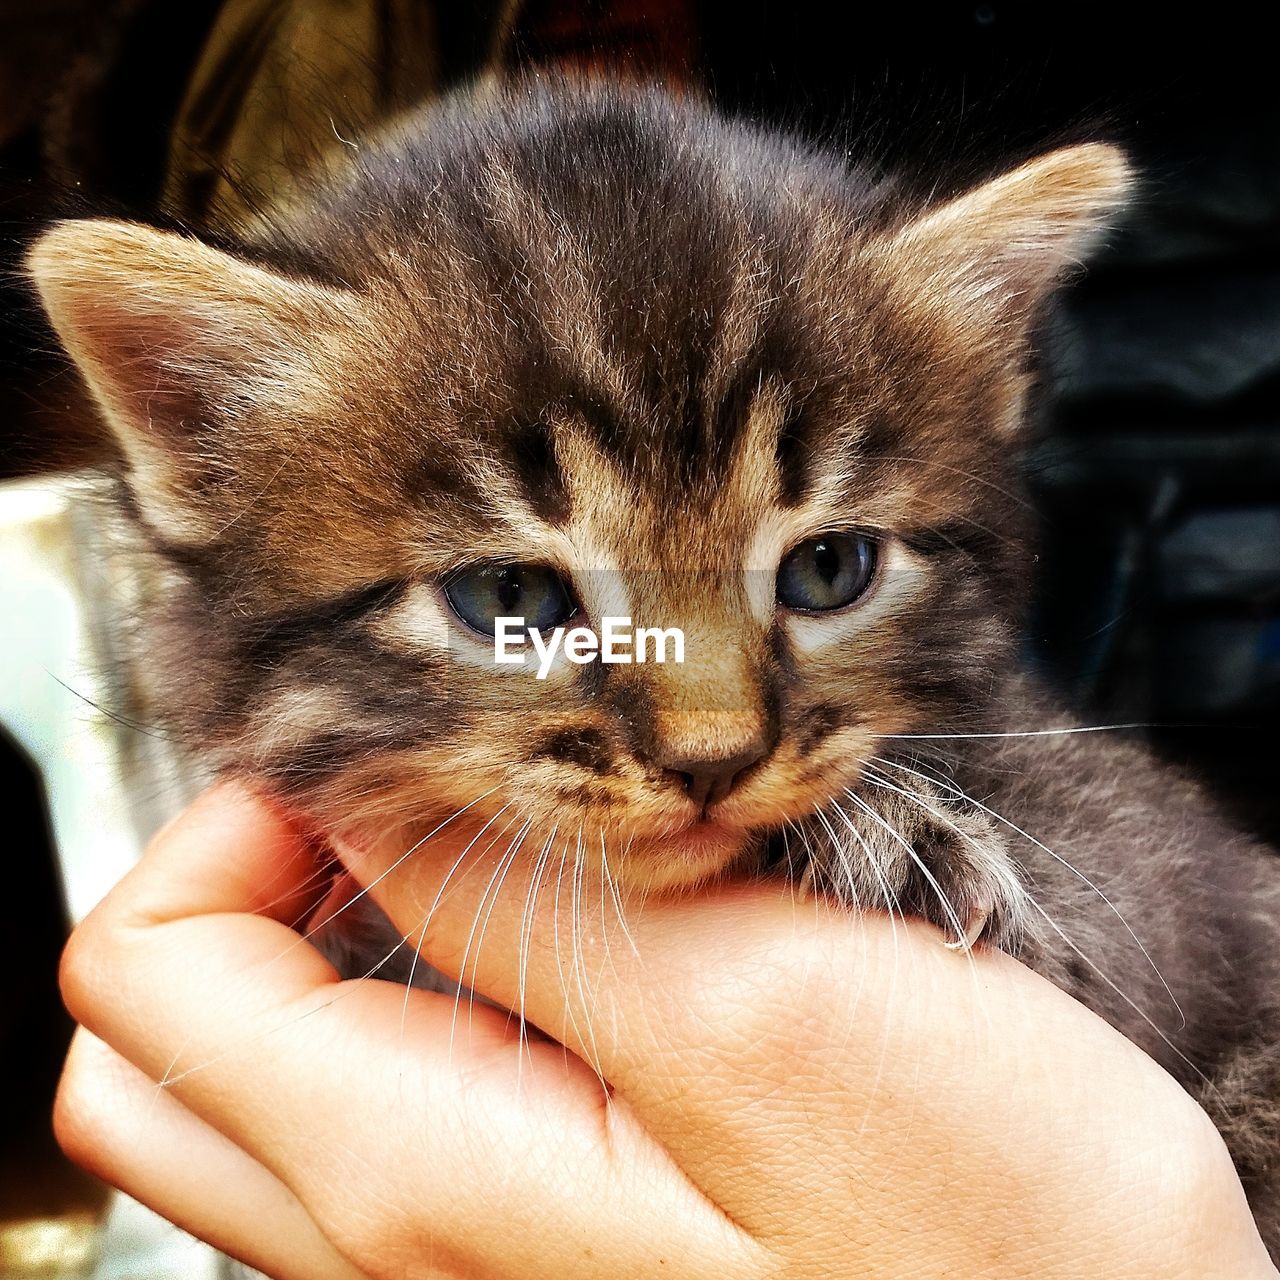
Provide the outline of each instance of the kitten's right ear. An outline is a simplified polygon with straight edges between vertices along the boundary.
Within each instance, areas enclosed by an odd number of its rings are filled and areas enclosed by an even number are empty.
[[[1106,143],[1084,143],[1048,152],[959,195],[922,211],[875,246],[893,266],[894,276],[909,298],[966,320],[1024,325],[1058,281],[1092,251],[1133,187],[1133,170],[1122,151]]]
[[[25,263],[57,334],[78,367],[123,452],[135,498],[158,530],[183,542],[207,537],[214,511],[203,509],[197,496],[252,469],[253,454],[266,452],[270,442],[236,430],[257,409],[312,390],[339,320],[355,311],[354,297],[309,281],[288,278],[182,235],[122,221],[92,220],[59,222],[36,242]]]

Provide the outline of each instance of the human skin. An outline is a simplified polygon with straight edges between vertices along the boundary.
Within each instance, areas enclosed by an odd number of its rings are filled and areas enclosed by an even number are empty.
[[[1275,1277],[1222,1142],[1203,1113],[1163,1070],[1094,1015],[1002,953],[953,951],[929,926],[838,911],[773,884],[724,885],[681,900],[628,904],[625,937],[613,898],[592,881],[532,893],[535,858],[513,858],[500,894],[490,894],[493,837],[455,823],[400,863],[395,849],[342,847],[343,860],[434,967],[466,981],[501,1008],[521,1008],[547,1034],[521,1041],[517,1020],[491,1006],[377,981],[344,981],[290,923],[313,916],[331,884],[325,853],[267,801],[238,784],[219,784],[155,839],[144,859],[74,934],[62,968],[65,999],[80,1024],[55,1112],[59,1138],[73,1158],[177,1223],[280,1280],[384,1280],[426,1277],[679,1277],[684,1280],[873,1276],[880,1280],[1007,1277]]]

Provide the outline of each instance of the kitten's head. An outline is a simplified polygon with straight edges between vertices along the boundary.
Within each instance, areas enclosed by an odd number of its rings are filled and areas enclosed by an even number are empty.
[[[421,826],[470,804],[502,830],[604,849],[630,883],[689,883],[725,865],[754,833],[777,830],[853,785],[883,735],[973,725],[1010,653],[1024,572],[1014,455],[1026,391],[1026,332],[1057,278],[1088,247],[1128,182],[1123,158],[1102,144],[1060,149],[944,202],[916,206],[784,141],[657,96],[562,89],[447,109],[356,159],[349,177],[231,249],[121,221],[62,222],[37,243],[29,264],[50,315],[118,440],[128,506],[168,574],[151,647],[160,707],[198,749],[266,777],[332,824]],[[684,662],[613,663],[497,665],[491,628],[496,613],[600,630],[606,615],[684,633]]]

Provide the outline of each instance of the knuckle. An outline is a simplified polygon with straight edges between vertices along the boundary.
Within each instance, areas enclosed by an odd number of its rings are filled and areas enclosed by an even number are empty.
[[[377,1280],[401,1280],[405,1276],[415,1274],[423,1256],[423,1228],[421,1223],[412,1225],[403,1214],[384,1202],[376,1203],[365,1197],[355,1199],[348,1197],[314,1211],[323,1233],[339,1253],[365,1274]],[[436,1253],[441,1252],[438,1241],[433,1241]]]
[[[58,981],[64,1004],[78,1022],[84,1022],[84,1014],[94,1005],[103,961],[100,931],[92,921],[86,921],[73,931],[64,948],[59,964]]]
[[[58,982],[64,1004],[75,1020],[83,1025],[92,1026],[110,1004],[119,1004],[130,988],[130,975],[136,972],[138,957],[136,946],[130,945],[138,940],[108,908],[109,904],[102,904],[74,929],[65,946],[59,963]]]
[[[56,1094],[52,1118],[53,1132],[58,1145],[72,1162],[100,1177],[106,1177],[107,1143],[105,1139],[105,1119],[100,1091],[89,1067],[74,1054],[68,1061]]]

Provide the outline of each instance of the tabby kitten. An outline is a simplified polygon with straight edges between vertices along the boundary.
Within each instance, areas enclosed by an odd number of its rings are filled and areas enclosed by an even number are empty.
[[[64,221],[45,234],[28,260],[33,280],[119,446],[118,492],[132,535],[154,557],[155,597],[143,622],[153,710],[215,769],[249,771],[328,827],[415,836],[459,809],[520,814],[534,832],[572,833],[570,853],[638,892],[695,885],[730,868],[782,866],[851,902],[925,915],[965,945],[981,938],[1010,950],[1113,1022],[1195,1092],[1226,1134],[1273,1252],[1280,1256],[1280,962],[1277,861],[1227,825],[1193,784],[1105,734],[1050,731],[1070,724],[1015,668],[1029,557],[1018,471],[1030,327],[1061,276],[1089,249],[1131,183],[1123,156],[1099,143],[1052,151],[954,197],[918,203],[794,142],[654,93],[560,85],[459,100],[353,156],[348,170],[227,246],[124,221]],[[685,633],[684,663],[553,663],[546,679],[493,661],[494,618],[510,614],[547,629],[614,615]]]

